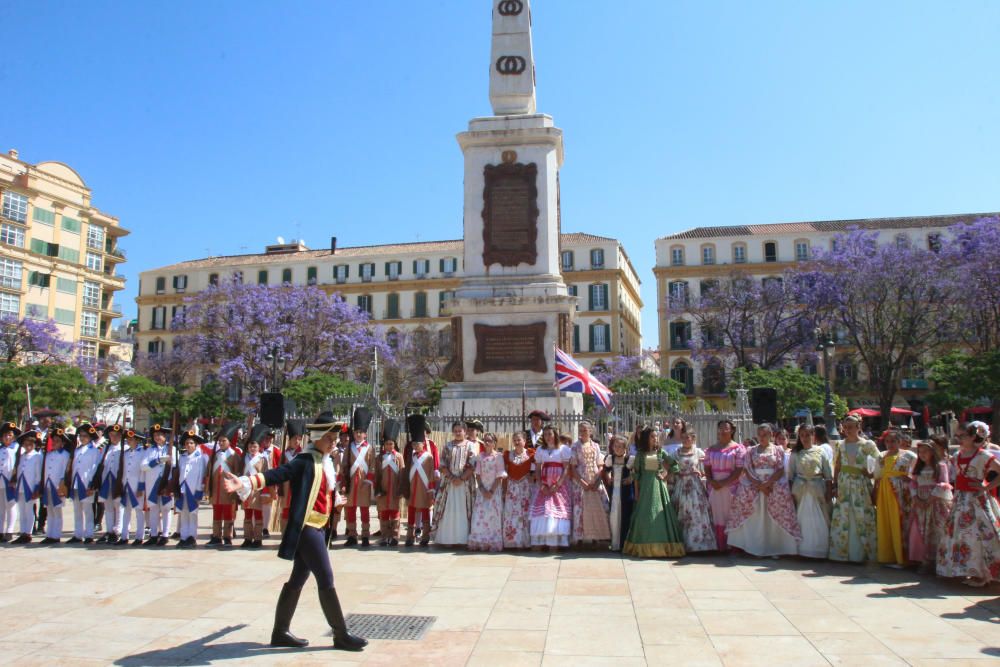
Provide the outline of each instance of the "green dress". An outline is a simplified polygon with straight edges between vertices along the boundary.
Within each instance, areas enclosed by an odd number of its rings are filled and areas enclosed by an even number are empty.
[[[665,468],[675,474],[678,470],[678,463],[662,451],[635,458],[634,478],[639,482],[638,497],[634,505],[629,532],[623,548],[623,554],[641,557],[679,557],[685,554],[680,524],[670,500],[667,484],[657,476]]]

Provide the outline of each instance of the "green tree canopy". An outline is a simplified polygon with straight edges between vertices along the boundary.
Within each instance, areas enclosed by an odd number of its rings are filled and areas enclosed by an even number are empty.
[[[929,377],[935,384],[935,390],[926,396],[931,404],[939,410],[947,409],[959,413],[964,409],[989,400],[993,410],[993,419],[992,432],[997,433],[1000,426],[1000,349],[974,354],[957,351],[945,355],[932,364]]]
[[[335,395],[363,394],[366,390],[365,386],[333,374],[314,370],[301,377],[286,383],[282,390],[285,397],[294,400],[299,413],[311,415],[322,411],[328,399]]]
[[[807,409],[814,413],[823,413],[825,401],[825,388],[823,378],[818,375],[809,374],[798,368],[792,367],[783,367],[778,369],[768,370],[758,368],[748,371],[741,368],[734,369],[730,384],[730,395],[735,397],[735,388],[739,386],[741,381],[747,389],[768,387],[776,390],[778,419],[791,419],[800,409]],[[837,394],[832,394],[834,405],[834,412],[837,418],[842,418],[847,412],[847,402]]]
[[[84,408],[94,401],[94,389],[79,368],[63,364],[48,364],[43,365],[22,366],[4,365],[0,371],[0,407],[4,416],[18,419],[26,413],[28,401],[27,386],[31,388],[32,408],[46,407],[65,412]]]

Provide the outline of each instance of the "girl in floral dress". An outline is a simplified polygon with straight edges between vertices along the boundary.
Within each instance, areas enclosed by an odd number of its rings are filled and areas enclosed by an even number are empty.
[[[436,544],[449,546],[467,545],[473,505],[475,495],[473,461],[475,444],[466,439],[466,428],[464,423],[456,422],[452,426],[453,440],[446,444],[441,454],[440,463],[441,482],[436,495],[433,517],[432,533]]]
[[[734,495],[728,527],[728,544],[753,555],[776,557],[783,555],[794,555],[798,553],[798,542],[802,537],[790,491],[785,478],[785,450],[772,442],[772,428],[770,424],[763,424],[758,427],[757,434],[759,444],[748,451],[745,463],[745,471],[738,484]]]
[[[671,496],[681,527],[686,552],[713,551],[718,548],[705,481],[703,463],[706,453],[696,446],[694,432],[684,432],[681,447],[676,450],[675,457],[678,467]]]
[[[874,442],[860,437],[860,419],[855,416],[847,416],[842,423],[844,439],[836,443],[834,466],[834,475],[836,482],[834,493],[836,499],[831,518],[829,559],[837,561],[863,562],[876,558],[876,523],[875,512],[872,502],[872,468],[880,455]]]
[[[901,447],[904,436],[897,431],[891,430],[886,433],[884,439],[887,449],[882,455],[880,473],[876,482],[876,510],[878,539],[877,548],[877,557],[879,562],[898,568],[909,563],[906,552],[906,533],[910,501],[910,482],[909,475],[917,457],[912,451]]]
[[[812,558],[826,558],[829,552],[830,514],[829,502],[832,492],[832,467],[828,458],[819,445],[814,443],[814,427],[803,423],[798,429],[790,465],[792,480],[791,492],[797,504],[796,514],[802,535],[798,548],[799,555]]]
[[[608,520],[609,501],[607,491],[600,476],[602,459],[599,444],[591,439],[593,428],[590,422],[582,421],[578,428],[579,439],[572,447],[572,466],[574,486],[573,509],[573,542],[578,543],[610,542],[610,528]]]
[[[1000,484],[1000,461],[990,455],[984,447],[988,434],[985,428],[970,424],[960,435],[960,448],[955,460],[957,473],[954,487],[955,499],[938,550],[936,569],[940,577],[966,577],[965,584],[978,587],[1000,579],[1000,506],[989,493]],[[986,480],[991,471],[997,473],[990,482]]]
[[[743,473],[746,454],[746,448],[741,444],[732,440],[736,429],[730,420],[723,420],[717,423],[718,442],[708,449],[703,463],[709,487],[709,498],[718,548],[724,552],[727,548],[727,537],[726,528],[730,515],[730,509],[736,484]]]
[[[572,454],[569,447],[560,443],[558,434],[553,426],[546,426],[542,433],[543,447],[535,451],[535,461],[538,477],[538,482],[530,512],[530,540],[532,548],[539,549],[544,547],[559,548],[568,547],[572,530],[572,506],[569,479]]]
[[[627,439],[621,435],[615,435],[610,444],[610,453],[605,457],[603,469],[604,482],[607,487],[610,501],[609,520],[611,535],[610,550],[621,551],[630,523],[634,500],[634,489],[632,477],[632,470],[634,458],[628,455]]]
[[[534,450],[526,448],[526,438],[524,432],[516,432],[512,437],[513,449],[503,453],[507,476],[505,482],[503,509],[503,548],[508,549],[524,549],[530,547],[530,515],[531,503],[534,491]]]
[[[944,532],[953,501],[951,486],[947,463],[940,459],[933,442],[929,441],[920,441],[917,445],[918,460],[911,474],[912,494],[908,543],[908,556],[910,560],[921,563],[921,570],[933,571],[939,541]]]
[[[503,491],[502,484],[506,474],[503,455],[496,450],[497,439],[495,434],[487,433],[483,436],[482,452],[476,457],[474,465],[477,492],[473,510],[468,545],[469,550],[500,552],[503,548]]]

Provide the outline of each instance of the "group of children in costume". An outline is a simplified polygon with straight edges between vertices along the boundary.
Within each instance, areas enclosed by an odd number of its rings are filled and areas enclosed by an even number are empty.
[[[450,440],[441,447],[431,440],[425,417],[411,414],[404,424],[388,418],[383,424],[380,452],[367,441],[371,412],[359,407],[349,424],[338,424],[339,444],[331,455],[338,486],[327,536],[336,537],[341,513],[346,523],[346,545],[371,545],[371,505],[377,507],[380,546],[398,546],[404,508],[407,518],[404,545],[464,546],[471,550],[567,548],[571,545],[603,545],[637,557],[677,557],[689,552],[739,550],[757,556],[793,555],[856,562],[871,560],[901,566],[914,562],[943,576],[964,577],[974,586],[1000,579],[1000,508],[991,492],[1000,482],[1000,462],[987,451],[988,427],[975,422],[961,433],[959,455],[951,457],[943,437],[912,444],[905,434],[892,430],[884,436],[885,452],[860,435],[860,421],[849,416],[843,423],[844,439],[829,443],[820,427],[799,426],[794,443],[784,442],[785,432],[765,424],[746,445],[734,441],[735,429],[730,421],[719,422],[717,443],[702,450],[682,419],[675,419],[668,433],[640,429],[631,438],[613,435],[605,455],[589,422],[580,423],[576,439],[558,433],[541,410],[531,413],[532,429],[513,434],[510,448],[501,452],[496,434],[484,432],[478,420],[452,424]],[[258,548],[269,534],[273,501],[288,497],[287,489],[265,487],[243,500],[224,490],[225,474],[254,475],[292,460],[303,449],[304,424],[293,419],[286,424],[287,446],[277,448],[270,427],[256,425],[240,449],[239,424],[224,425],[211,444],[192,430],[181,435],[173,452],[170,429],[154,424],[147,437],[117,425],[98,427],[84,423],[71,435],[58,428],[22,432],[12,423],[0,424],[0,540],[30,543],[40,501],[47,517],[44,544],[62,540],[64,505],[73,505],[73,542],[95,542],[95,497],[103,505],[106,543],[165,546],[173,514],[178,514],[179,547],[195,547],[200,507],[205,496],[213,509],[210,545],[232,546],[238,509],[243,508],[243,547]],[[287,519],[287,503],[281,502],[280,525]]]

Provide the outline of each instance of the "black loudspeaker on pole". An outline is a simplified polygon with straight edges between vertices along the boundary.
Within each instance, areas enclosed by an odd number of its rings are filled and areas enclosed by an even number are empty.
[[[283,394],[275,392],[266,392],[261,394],[259,403],[260,407],[259,413],[261,423],[272,428],[282,428],[284,424],[285,408]]]
[[[776,390],[772,388],[751,388],[751,406],[752,416],[754,423],[759,424],[764,422],[773,423],[777,423],[777,403]]]

